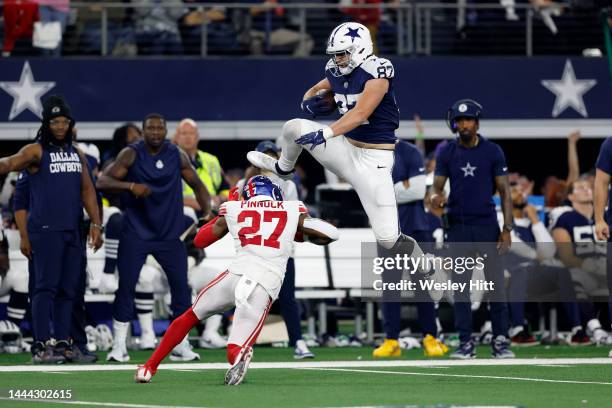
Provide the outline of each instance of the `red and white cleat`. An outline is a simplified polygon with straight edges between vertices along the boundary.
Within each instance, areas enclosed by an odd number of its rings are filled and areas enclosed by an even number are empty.
[[[243,380],[246,374],[248,367],[253,355],[253,351],[252,347],[246,347],[241,350],[234,363],[226,373],[224,381],[225,385],[239,385]]]
[[[136,373],[134,377],[135,382],[138,383],[149,383],[156,372],[156,370],[153,370],[149,367],[145,365],[141,366],[138,366],[138,368]]]

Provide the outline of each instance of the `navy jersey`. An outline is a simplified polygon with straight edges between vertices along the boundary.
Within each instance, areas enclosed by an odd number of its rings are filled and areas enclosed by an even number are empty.
[[[410,179],[412,177],[425,174],[424,162],[420,152],[413,144],[403,141],[399,141],[396,145],[394,152],[394,164],[392,174],[393,182],[395,183]],[[399,218],[401,231],[405,234],[410,235],[415,231],[424,231],[428,230],[426,218],[422,199],[415,201],[398,205]]]
[[[495,182],[495,177],[507,174],[507,167],[504,153],[498,145],[479,135],[479,143],[473,148],[462,147],[457,140],[450,141],[438,153],[436,164],[435,175],[449,177],[451,189],[448,204],[448,215],[451,223],[461,223],[471,225],[484,225],[497,222],[495,207],[492,197],[496,189]]]
[[[605,140],[600,149],[600,152],[596,164],[596,168],[599,169],[612,176],[612,138],[609,137]],[[608,199],[608,205],[605,217],[608,223],[612,222],[612,190],[609,190]]]
[[[399,110],[396,102],[393,83],[394,75],[394,68],[389,60],[371,55],[361,65],[353,70],[350,74],[337,77],[330,72],[335,65],[331,59],[325,67],[325,76],[330,82],[339,113],[343,115],[355,106],[362,95],[365,85],[368,80],[379,78],[386,78],[389,82],[389,88],[380,103],[365,122],[351,131],[344,134],[349,138],[366,143],[379,144],[396,143],[395,130],[399,125]]]
[[[156,155],[152,155],[146,150],[145,142],[141,140],[129,146],[135,150],[136,156],[135,161],[129,169],[125,181],[146,184],[151,190],[151,194],[147,197],[137,198],[130,194],[125,201],[125,207],[124,230],[135,234],[140,238],[144,240],[160,241],[178,239],[184,230],[182,183],[180,155],[177,147],[166,140]]]
[[[606,256],[606,243],[599,241],[596,242],[594,224],[593,218],[588,218],[576,211],[572,210],[564,213],[558,218],[553,228],[561,228],[566,230],[569,234],[574,245],[574,254],[578,257],[583,258],[597,256]]]
[[[442,244],[444,241],[444,232],[442,220],[441,218],[435,215],[430,212],[426,212],[426,217],[428,229],[428,233],[431,238],[431,242],[435,242],[437,244]]]
[[[42,157],[38,172],[29,175],[30,200],[28,222],[28,230],[37,232],[44,231],[61,231],[78,229],[82,213],[81,180],[83,168],[78,152],[73,146],[58,147],[53,144],[42,144]]]

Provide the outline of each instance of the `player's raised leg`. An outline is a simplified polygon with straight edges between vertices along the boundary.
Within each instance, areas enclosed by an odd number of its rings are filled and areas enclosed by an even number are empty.
[[[228,340],[227,353],[227,358],[231,366],[226,373],[224,381],[226,385],[239,385],[243,380],[246,374],[251,359],[253,355],[253,351],[252,347],[256,340],[262,328],[269,311],[272,301],[267,291],[261,285],[257,284],[245,301],[236,300],[237,306],[234,316],[233,328]]]
[[[171,323],[157,348],[152,355],[143,366],[139,366],[135,376],[135,381],[141,383],[149,382],[155,374],[160,363],[187,335],[192,328],[200,321],[205,319],[211,315],[228,309],[233,306],[234,293],[234,289],[239,277],[226,271],[219,275],[204,288],[199,293],[192,307],[185,312]]]

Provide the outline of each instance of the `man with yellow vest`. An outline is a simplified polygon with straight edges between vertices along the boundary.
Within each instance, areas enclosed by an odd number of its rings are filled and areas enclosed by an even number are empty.
[[[180,121],[174,136],[174,142],[187,153],[200,178],[208,190],[212,200],[212,208],[218,208],[221,202],[226,201],[228,193],[228,187],[224,180],[222,168],[217,157],[198,149],[199,134],[196,122],[191,119],[187,118]],[[196,211],[200,210],[193,191],[189,186],[183,183],[183,190],[184,204],[195,209]]]
[[[199,135],[197,124],[193,119],[185,118],[179,122],[173,141],[187,153],[199,177],[210,193],[212,203],[211,207],[215,209],[219,207],[221,203],[227,200],[229,187],[224,178],[223,171],[217,157],[211,154],[198,149]],[[226,340],[221,337],[218,332],[222,319],[222,315],[215,315],[208,319],[199,341],[200,347],[207,348],[222,348],[226,346]],[[199,263],[201,259],[196,259],[196,265],[191,265],[189,272],[189,281],[192,288],[196,293],[211,280],[215,277],[218,271],[213,271]],[[192,208],[199,214],[200,208],[193,191],[187,184],[183,182],[183,193],[184,205]]]

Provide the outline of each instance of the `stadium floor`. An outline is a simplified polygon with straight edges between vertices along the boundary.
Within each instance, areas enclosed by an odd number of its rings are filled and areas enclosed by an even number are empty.
[[[424,359],[421,350],[410,350],[397,360],[372,360],[370,348],[327,348],[313,349],[318,357],[314,360],[294,362],[290,349],[256,348],[251,368],[243,384],[237,387],[224,387],[223,380],[226,365],[224,350],[199,350],[203,358],[199,363],[163,364],[151,384],[135,384],[132,379],[136,364],[144,361],[150,352],[131,352],[131,364],[111,364],[51,366],[31,366],[28,355],[0,355],[0,390],[2,398],[7,398],[9,389],[71,389],[73,399],[54,402],[48,400],[35,402],[0,399],[0,406],[17,407],[140,407],[293,407],[438,406],[462,405],[467,406],[577,407],[609,407],[612,400],[612,358],[607,357],[609,348],[552,346],[515,349],[519,360],[489,360],[489,347],[479,347],[479,359],[459,362],[445,358],[432,360]]]

